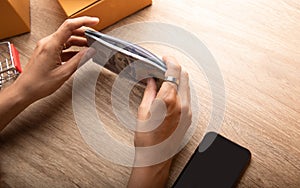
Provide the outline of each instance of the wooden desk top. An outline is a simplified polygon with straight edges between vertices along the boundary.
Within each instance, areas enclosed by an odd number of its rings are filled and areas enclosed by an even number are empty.
[[[235,1],[237,0],[217,1],[191,0],[190,1],[154,0],[153,6],[123,20],[105,31],[139,21],[159,21],[178,25],[197,35],[199,39],[205,43],[214,56],[223,75],[226,89],[226,109],[221,134],[247,148],[252,152],[252,162],[239,183],[239,187],[300,187],[300,78],[299,74],[300,66],[300,3],[296,0]],[[34,104],[16,118],[5,131],[0,134],[0,187],[126,187],[131,169],[111,163],[95,154],[83,141],[76,126],[72,109],[72,78],[58,91],[53,95]],[[18,47],[23,65],[27,62],[38,40],[54,32],[65,19],[65,15],[55,0],[31,0],[31,17],[32,33],[8,39]],[[192,140],[177,157],[173,165],[170,177],[169,186],[171,186],[189,158],[203,135],[204,127],[210,116],[211,102],[204,83],[199,89],[202,113],[201,124]],[[110,102],[102,100],[109,95],[114,76],[107,74],[98,79],[106,81],[97,84],[97,97],[96,101],[99,113],[110,110]],[[160,47],[152,47],[154,51]],[[141,97],[136,97],[137,102]],[[200,75],[197,79],[203,79]]]

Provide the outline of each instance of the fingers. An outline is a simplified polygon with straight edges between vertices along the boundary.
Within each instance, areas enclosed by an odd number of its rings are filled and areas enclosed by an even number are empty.
[[[72,35],[77,36],[79,36],[84,37],[85,35],[85,31],[88,29],[94,30],[93,29],[85,26],[83,26],[77,29],[72,32]]]
[[[66,51],[68,52],[63,52],[61,55],[61,61],[64,62],[68,61],[69,60],[73,57],[79,52],[77,51]]]
[[[67,49],[72,46],[78,46],[80,47],[87,46],[87,39],[82,37],[72,36],[66,41],[68,42],[65,42],[65,49],[63,50]]]
[[[74,32],[80,35],[80,32],[83,32],[77,29],[79,29],[83,26],[87,26],[90,27],[95,25],[98,24],[100,18],[92,17],[83,16],[85,17],[80,17],[72,19],[69,19],[64,22],[54,34],[56,38],[57,44],[57,45],[61,46],[72,36],[73,32]]]
[[[182,69],[178,62],[174,58],[170,57],[165,57],[163,58],[166,63],[167,67],[167,72],[166,70],[165,76],[170,76],[178,79],[179,81],[178,89],[176,84],[171,82],[165,81],[159,91],[157,95],[157,98],[161,98],[165,103],[166,104],[169,111],[171,112],[174,110],[176,111],[177,108],[180,108],[179,112],[180,111],[184,114],[190,114],[191,110],[191,100],[189,82],[189,77],[187,72],[183,70]]]
[[[63,74],[66,79],[68,79],[77,69],[79,65],[79,64],[83,63],[82,64],[89,60],[95,53],[95,50],[92,48],[84,48],[84,49],[80,51],[65,63],[58,68],[57,70],[59,74]]]
[[[96,31],[96,30],[90,27],[83,26],[81,27],[80,28],[73,31],[72,34],[72,35],[84,37],[85,36],[85,32],[87,29],[91,30]]]
[[[190,106],[191,100],[190,91],[189,80],[189,76],[187,72],[183,70],[181,72],[180,82],[178,90],[178,93],[181,98],[181,100],[182,106]]]
[[[175,78],[180,79],[181,73],[181,67],[175,58],[171,57],[163,57],[163,61],[165,62],[167,67],[167,72],[166,70],[165,76],[171,76]]]
[[[181,74],[181,67],[177,61],[177,60],[171,57],[163,57],[163,61],[166,63],[167,69],[166,73],[165,74],[166,77],[169,76],[173,77],[179,80],[180,80]],[[177,93],[177,89],[178,89],[176,84],[171,82],[165,81],[162,85],[159,92],[158,93],[158,98],[163,98],[170,94],[174,93],[175,94]]]
[[[147,81],[147,86],[144,92],[144,95],[141,103],[139,107],[138,114],[138,119],[141,120],[146,120],[148,117],[150,110],[152,104],[156,96],[156,89],[157,91],[155,80],[153,78],[149,78]]]

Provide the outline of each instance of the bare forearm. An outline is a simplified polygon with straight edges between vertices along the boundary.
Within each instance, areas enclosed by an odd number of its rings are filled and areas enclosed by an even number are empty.
[[[165,187],[169,177],[169,173],[171,165],[171,159],[169,160],[159,164],[147,167],[135,167],[132,169],[132,173],[129,180],[128,187],[129,188],[140,188],[138,187],[145,188],[153,188],[151,187],[161,188]]]
[[[13,84],[4,89],[0,92],[0,132],[6,127],[8,123],[27,107],[29,106],[31,102],[27,99],[25,94],[22,91],[16,84]]]

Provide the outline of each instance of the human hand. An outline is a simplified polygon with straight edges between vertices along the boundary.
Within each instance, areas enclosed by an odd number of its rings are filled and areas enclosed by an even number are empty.
[[[87,17],[78,17],[80,18],[68,19],[58,28],[58,30],[49,36],[40,40],[37,45],[29,61],[26,65],[22,73],[14,83],[14,87],[18,89],[31,103],[37,100],[47,96],[53,93],[62,86],[65,81],[76,71],[77,67],[84,55],[88,55],[90,52],[88,48],[85,48],[80,51],[72,52],[64,52],[64,50],[74,45],[82,47],[87,46],[87,41],[84,37],[84,26],[90,27],[95,25],[99,22],[99,18]]]
[[[148,79],[147,86],[142,101],[138,110],[138,122],[136,130],[134,143],[136,147],[135,165],[142,167],[134,167],[129,180],[128,187],[165,187],[166,183],[167,182],[172,161],[172,155],[165,161],[158,163],[154,157],[162,155],[166,153],[171,154],[177,152],[180,146],[185,134],[191,123],[191,117],[192,119],[190,96],[189,80],[187,72],[181,70],[181,67],[174,58],[169,57],[165,57],[162,59],[166,62],[167,68],[165,76],[171,76],[179,80],[179,85],[165,81],[162,85],[158,93],[154,79]],[[159,144],[172,136],[171,142],[167,142],[165,146],[156,151],[155,149],[146,153],[142,153],[147,150],[139,150],[138,148],[142,148]],[[143,166],[146,160],[146,164],[152,161],[154,165],[148,166]],[[162,119],[158,125],[155,125],[159,119]],[[148,129],[152,131],[144,131]],[[152,151],[159,153],[151,153]]]
[[[164,76],[171,76],[179,80],[179,87],[174,83],[165,81],[162,85],[158,93],[154,79],[148,79],[147,86],[145,90],[143,98],[138,110],[138,120],[137,131],[135,135],[135,147],[144,147],[159,144],[172,135],[172,134],[179,125],[181,133],[176,135],[180,137],[176,139],[179,143],[171,143],[179,145],[191,123],[192,114],[191,110],[190,93],[188,72],[181,70],[181,67],[174,58],[168,57],[164,57],[163,59],[167,66],[167,70]],[[147,127],[154,130],[147,132],[137,132],[141,129],[145,129]],[[160,117],[163,120],[159,126],[152,124],[157,122]]]

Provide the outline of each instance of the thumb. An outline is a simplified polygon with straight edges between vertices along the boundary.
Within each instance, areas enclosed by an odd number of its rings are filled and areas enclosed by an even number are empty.
[[[156,92],[157,88],[154,78],[148,78],[147,82],[147,86],[144,92],[144,95],[141,103],[138,110],[138,119],[141,120],[146,120],[149,116],[150,109],[153,102],[156,97],[157,91]]]

